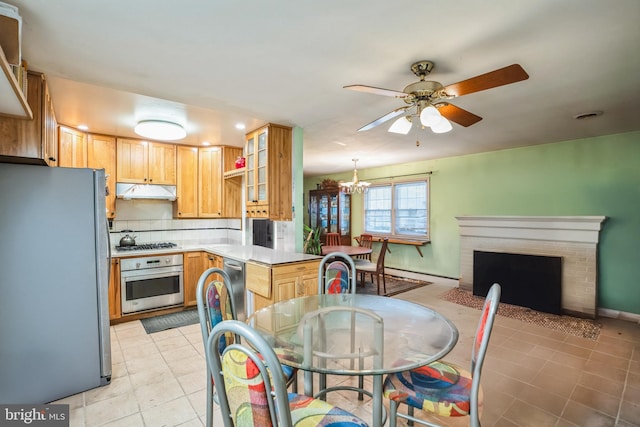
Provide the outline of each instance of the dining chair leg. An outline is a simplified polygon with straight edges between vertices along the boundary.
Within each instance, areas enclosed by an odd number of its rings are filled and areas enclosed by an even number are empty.
[[[211,376],[207,374],[207,393],[206,412],[206,416],[207,426],[213,426],[213,386]]]
[[[414,417],[414,407],[409,405],[406,406],[408,406],[407,413],[409,416]],[[411,427],[412,426],[414,425],[414,422],[410,420],[408,420],[407,423],[407,425]]]
[[[360,390],[363,390],[364,388],[364,378],[361,374],[359,377],[358,375],[358,386]],[[363,396],[365,395],[361,392],[359,392],[358,395],[358,399],[359,401],[363,401]]]
[[[397,427],[397,416],[398,404],[395,400],[391,399],[389,401],[390,412],[389,410],[389,427]]]

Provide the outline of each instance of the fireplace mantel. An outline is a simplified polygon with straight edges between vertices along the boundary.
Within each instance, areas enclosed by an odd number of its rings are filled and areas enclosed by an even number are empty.
[[[460,232],[460,276],[459,283],[461,288],[471,290],[473,282],[473,250],[552,256],[561,256],[563,260],[562,281],[562,307],[565,312],[595,318],[597,299],[597,246],[602,225],[606,221],[606,216],[458,216]]]
[[[537,240],[545,240],[561,242],[598,243],[601,225],[605,220],[606,216],[460,216],[456,218],[459,224],[461,236],[467,236]]]

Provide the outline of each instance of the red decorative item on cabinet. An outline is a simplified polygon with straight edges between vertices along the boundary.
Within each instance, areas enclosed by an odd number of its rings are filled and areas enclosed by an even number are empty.
[[[238,156],[235,162],[235,168],[237,169],[245,167],[246,161],[244,157]]]

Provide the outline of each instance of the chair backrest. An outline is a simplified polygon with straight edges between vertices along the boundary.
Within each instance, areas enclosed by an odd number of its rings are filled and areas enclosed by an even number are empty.
[[[207,364],[211,369],[218,392],[219,403],[224,427],[245,426],[276,426],[291,427],[292,423],[287,390],[284,375],[276,354],[266,341],[251,326],[236,320],[229,320],[218,323],[213,329],[207,343],[206,350]],[[234,343],[221,350],[217,344],[225,335],[240,336],[243,344]]]
[[[217,268],[210,268],[201,275],[198,281],[196,292],[197,307],[203,340],[205,347],[211,332],[215,325],[224,320],[231,320],[236,319],[235,309],[233,306],[231,281],[228,275],[224,270]],[[228,335],[221,339],[219,345],[223,348],[234,340],[232,335]],[[210,277],[217,274],[221,276],[222,280],[211,280]]]
[[[337,233],[326,233],[325,236],[326,237],[325,244],[327,246],[338,246],[341,244],[340,240],[340,235]]]
[[[480,319],[474,339],[471,360],[472,382],[470,408],[471,426],[475,425],[479,426],[478,399],[481,372],[489,341],[501,294],[501,288],[499,284],[494,283],[489,290],[482,310]]]
[[[379,273],[384,273],[384,266],[385,258],[387,251],[388,243],[388,239],[386,238],[382,240],[382,242],[380,252],[378,258],[376,262],[376,272]]]
[[[356,293],[356,268],[354,262],[351,257],[344,253],[340,252],[334,252],[324,256],[319,265],[318,274],[318,294],[331,293]]]
[[[358,241],[359,246],[362,247],[368,248],[372,248],[373,236],[370,234],[361,234]]]
[[[371,358],[369,368],[381,368],[384,345],[384,330],[383,319],[372,311],[357,307],[341,306],[329,306],[307,313],[300,321],[299,328],[301,328],[303,345],[303,368],[314,366],[325,367],[328,360],[335,364],[340,360],[349,361],[352,370],[356,361],[360,363],[359,370],[363,370],[365,359]]]

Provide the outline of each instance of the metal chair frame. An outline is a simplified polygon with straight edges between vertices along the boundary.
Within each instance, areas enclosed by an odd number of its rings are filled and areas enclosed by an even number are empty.
[[[470,409],[469,414],[471,427],[480,427],[479,410],[479,404],[478,400],[479,396],[481,372],[499,303],[501,292],[500,284],[494,283],[489,290],[484,304],[474,338],[471,359],[471,366],[472,384],[470,394]],[[407,419],[410,426],[415,422],[432,427],[440,427],[439,425],[420,419],[413,417],[413,407],[408,405],[408,414],[403,414],[398,411],[398,402],[390,398],[390,427],[397,427],[397,417]]]

